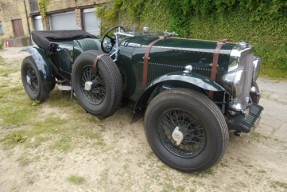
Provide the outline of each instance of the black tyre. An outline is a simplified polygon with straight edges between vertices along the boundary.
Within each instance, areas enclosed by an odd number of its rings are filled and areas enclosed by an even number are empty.
[[[33,100],[37,100],[41,102],[45,101],[48,98],[50,90],[47,90],[46,86],[45,88],[45,83],[43,79],[41,77],[40,73],[32,56],[28,56],[23,60],[21,68],[21,77],[23,85],[24,88],[28,96]]]
[[[172,89],[161,93],[152,100],[145,113],[145,131],[148,142],[151,148],[158,157],[166,164],[171,167],[184,172],[193,172],[202,171],[208,169],[217,163],[221,158],[225,152],[229,138],[228,128],[224,117],[218,107],[204,95],[192,90],[184,89]]]
[[[95,71],[93,64],[98,56],[102,55],[103,53],[99,51],[88,51],[83,53],[77,58],[73,67],[72,76],[72,84],[76,97],[83,108],[88,112],[94,115],[102,117],[107,117],[113,114],[116,110],[121,100],[122,96],[123,88],[121,76],[120,72],[118,68],[111,58],[107,55],[103,55],[99,60]]]

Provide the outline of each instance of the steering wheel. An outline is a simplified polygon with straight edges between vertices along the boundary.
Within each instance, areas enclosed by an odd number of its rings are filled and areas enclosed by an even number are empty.
[[[102,51],[106,53],[110,53],[116,43],[116,38],[115,33],[118,32],[125,32],[125,29],[121,26],[116,26],[112,28],[107,32],[106,32],[101,41],[101,47]]]

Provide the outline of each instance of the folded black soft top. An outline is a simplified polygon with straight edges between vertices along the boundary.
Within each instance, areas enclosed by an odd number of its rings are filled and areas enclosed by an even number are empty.
[[[41,48],[45,49],[46,51],[50,51],[55,46],[55,42],[68,41],[76,40],[86,38],[97,38],[97,37],[85,31],[81,30],[60,30],[56,31],[33,31],[32,34],[32,38],[36,45]]]

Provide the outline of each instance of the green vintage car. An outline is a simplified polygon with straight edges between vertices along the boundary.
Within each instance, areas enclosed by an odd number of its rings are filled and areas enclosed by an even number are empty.
[[[258,103],[260,98],[260,92],[256,82],[260,68],[260,59],[254,56],[254,51],[250,45],[244,42],[230,43],[226,40],[217,42],[204,40],[177,38],[175,33],[165,32],[161,34],[150,33],[146,27],[141,33],[127,32],[123,27],[117,26],[108,31],[101,40],[83,31],[45,31],[32,33],[33,40],[38,47],[29,47],[25,49],[32,55],[23,60],[21,71],[22,80],[24,88],[29,97],[34,100],[45,101],[57,83],[60,90],[70,91],[77,99],[79,103],[88,113],[104,118],[111,116],[122,104],[133,107],[133,122],[144,115],[144,124],[146,137],[151,148],[158,157],[169,166],[184,172],[193,172],[206,170],[214,165],[221,159],[227,148],[229,137],[229,130],[234,130],[236,134],[250,132],[258,120],[263,109]]]

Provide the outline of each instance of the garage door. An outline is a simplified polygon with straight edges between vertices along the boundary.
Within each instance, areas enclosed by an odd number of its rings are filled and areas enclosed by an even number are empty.
[[[77,29],[76,20],[76,15],[74,11],[70,12],[67,12],[58,14],[54,14],[50,16],[50,22],[51,30],[72,30]]]
[[[36,31],[42,31],[43,29],[42,17],[40,16],[35,16],[34,19],[34,26]]]
[[[98,19],[95,13],[96,11],[95,7],[90,9],[85,9],[84,8],[83,13],[84,29],[88,32],[95,35],[100,35],[100,30],[101,22],[99,18]]]

